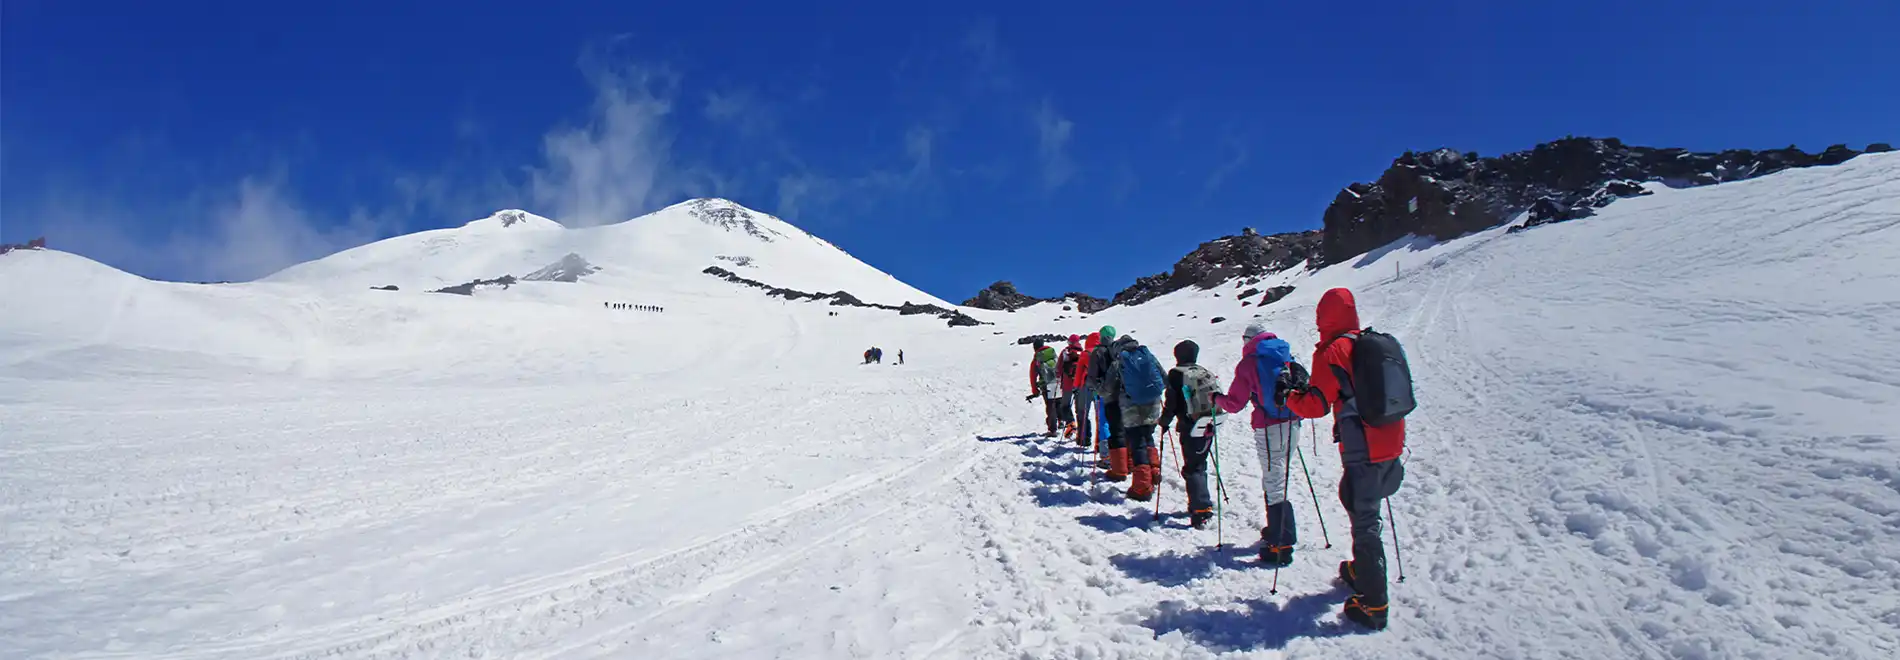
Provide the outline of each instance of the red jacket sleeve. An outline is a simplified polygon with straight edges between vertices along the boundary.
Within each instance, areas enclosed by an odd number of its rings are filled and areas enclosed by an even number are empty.
[[[1333,365],[1341,365],[1350,371],[1350,355],[1344,348],[1345,342],[1333,341],[1315,350],[1311,363],[1309,382],[1311,389],[1290,394],[1287,399],[1287,407],[1301,418],[1320,418],[1329,415],[1337,401],[1339,383],[1333,369]]]
[[[1070,388],[1074,389],[1081,389],[1085,387],[1088,368],[1090,361],[1091,351],[1083,351],[1077,361],[1077,365],[1071,378]]]
[[[1258,374],[1252,357],[1245,357],[1237,364],[1234,377],[1226,394],[1217,394],[1214,398],[1215,403],[1226,413],[1238,413],[1253,401],[1259,389]]]

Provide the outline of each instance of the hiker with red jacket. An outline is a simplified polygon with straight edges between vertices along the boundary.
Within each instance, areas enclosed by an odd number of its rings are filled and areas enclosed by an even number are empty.
[[[1074,439],[1078,432],[1075,412],[1078,387],[1075,383],[1075,374],[1083,353],[1080,336],[1073,334],[1068,337],[1067,344],[1059,355],[1057,364],[1062,396],[1060,412],[1065,438]]]
[[[1244,345],[1227,393],[1215,396],[1214,402],[1225,412],[1238,413],[1251,403],[1255,407],[1251,416],[1255,448],[1259,453],[1262,472],[1261,482],[1266,506],[1266,522],[1261,531],[1262,542],[1260,557],[1263,564],[1277,569],[1291,564],[1297,537],[1296,521],[1292,504],[1289,498],[1291,455],[1299,430],[1300,418],[1274,397],[1274,387],[1283,374],[1304,372],[1292,359],[1290,346],[1274,334],[1266,331],[1263,322],[1257,319],[1247,325],[1243,333]]]
[[[1072,393],[1074,411],[1073,418],[1076,423],[1075,441],[1081,448],[1089,448],[1095,434],[1091,412],[1096,401],[1095,395],[1087,386],[1087,379],[1094,350],[1100,346],[1101,340],[1099,332],[1093,332],[1086,338],[1085,347],[1077,358],[1073,372],[1065,383]]]
[[[1380,503],[1398,490],[1405,474],[1400,458],[1404,450],[1405,430],[1403,418],[1414,406],[1409,369],[1397,344],[1390,336],[1361,329],[1353,294],[1345,288],[1335,288],[1323,293],[1316,310],[1319,339],[1313,357],[1309,384],[1288,383],[1281,390],[1287,407],[1302,417],[1316,418],[1331,414],[1344,472],[1338,493],[1351,521],[1352,560],[1340,564],[1339,576],[1354,592],[1342,608],[1345,618],[1377,631],[1387,626],[1389,604]]]
[[[1054,349],[1045,345],[1042,340],[1036,340],[1033,345],[1034,352],[1030,367],[1030,384],[1032,392],[1026,400],[1033,400],[1039,396],[1043,399],[1045,415],[1046,437],[1057,437],[1059,426],[1064,415],[1063,410],[1062,387],[1057,365],[1057,355]]]

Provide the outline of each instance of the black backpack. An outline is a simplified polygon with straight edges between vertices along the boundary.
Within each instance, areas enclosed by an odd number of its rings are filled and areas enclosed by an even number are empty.
[[[1362,421],[1371,426],[1383,426],[1403,419],[1416,408],[1412,379],[1401,343],[1393,336],[1367,328],[1355,333],[1348,333],[1341,336],[1353,341],[1352,376],[1341,379],[1350,390],[1350,396]]]

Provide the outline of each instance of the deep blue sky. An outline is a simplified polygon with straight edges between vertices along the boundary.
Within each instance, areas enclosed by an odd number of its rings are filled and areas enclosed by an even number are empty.
[[[106,2],[10,0],[0,4],[0,241],[47,234],[55,244],[145,275],[176,279],[246,278],[376,237],[461,223],[513,206],[575,224],[624,219],[696,195],[720,195],[789,219],[904,280],[955,301],[1002,277],[1039,296],[1075,289],[1106,296],[1142,275],[1162,271],[1198,243],[1251,225],[1265,232],[1314,228],[1339,186],[1375,177],[1400,151],[1445,146],[1495,155],[1574,133],[1706,150],[1900,141],[1900,4],[1886,0],[1811,2],[1202,2],[819,3],[219,2]]]

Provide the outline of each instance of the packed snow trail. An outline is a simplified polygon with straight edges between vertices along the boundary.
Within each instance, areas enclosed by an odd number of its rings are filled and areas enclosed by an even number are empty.
[[[780,301],[686,270],[663,282],[672,314],[642,317],[594,309],[668,273],[629,270],[596,283],[537,283],[460,298],[281,282],[211,288],[145,282],[57,252],[0,256],[0,282],[13,306],[0,328],[0,658],[343,658],[348,657],[1382,658],[1885,658],[1900,654],[1900,369],[1900,267],[1900,157],[1886,156],[1620,201],[1591,218],[1508,235],[1500,229],[1440,244],[1412,240],[1335,267],[1274,277],[1299,289],[1265,310],[1238,305],[1239,282],[1082,318],[1055,305],[978,316],[998,325],[951,329],[932,317]],[[1324,548],[1311,495],[1292,494],[1302,531],[1295,564],[1275,577],[1255,563],[1263,504],[1245,415],[1220,427],[1226,549],[1176,515],[1151,524],[1150,505],[1122,500],[1119,486],[1091,483],[1090,453],[1039,437],[1041,406],[1027,402],[1025,335],[1115,325],[1165,355],[1180,338],[1200,342],[1203,364],[1228,381],[1251,313],[1308,355],[1315,299],[1330,286],[1353,287],[1365,321],[1404,340],[1420,385],[1404,488],[1394,499],[1408,580],[1394,585],[1391,629],[1367,635],[1341,621],[1333,567],[1348,555],[1329,422],[1313,421],[1300,438],[1334,548]],[[1172,448],[1161,491],[1165,513],[1185,508]],[[860,351],[905,348],[911,365],[857,365]],[[441,263],[486,265],[504,257],[477,252]],[[377,260],[407,266],[399,251],[376,249]]]

